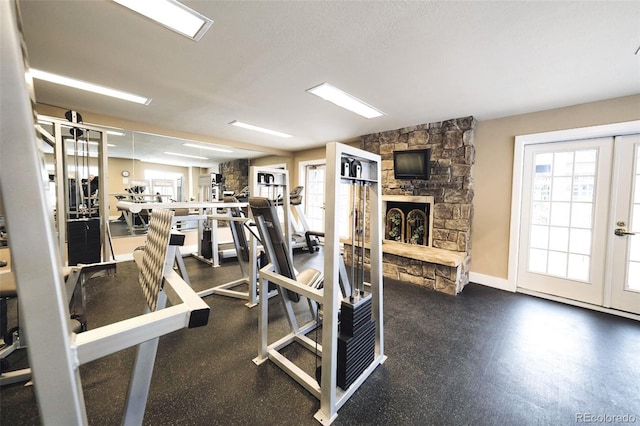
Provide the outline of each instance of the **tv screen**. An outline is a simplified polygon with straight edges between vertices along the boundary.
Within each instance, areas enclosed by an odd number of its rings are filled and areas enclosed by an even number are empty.
[[[430,159],[431,149],[421,149],[419,150],[394,151],[394,175],[395,179],[405,179],[428,180],[430,177]]]

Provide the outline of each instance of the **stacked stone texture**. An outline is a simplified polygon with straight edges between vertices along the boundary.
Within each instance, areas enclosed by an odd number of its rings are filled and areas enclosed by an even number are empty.
[[[235,160],[223,163],[220,164],[219,169],[224,179],[224,190],[229,191],[234,191],[236,194],[249,185],[249,160]]]
[[[471,243],[471,223],[473,212],[473,188],[472,167],[475,161],[474,132],[476,121],[473,116],[426,124],[361,136],[361,149],[381,155],[382,180],[382,195],[434,196],[433,229],[432,247],[448,250],[467,253],[465,262],[457,268],[402,257],[385,253],[383,257],[383,276],[422,285],[450,294],[457,294],[468,281]],[[415,180],[395,180],[393,170],[393,152],[399,150],[422,149],[431,147],[431,179],[427,181]]]

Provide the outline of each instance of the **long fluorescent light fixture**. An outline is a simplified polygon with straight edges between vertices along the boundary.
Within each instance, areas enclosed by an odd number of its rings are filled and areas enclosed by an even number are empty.
[[[80,139],[77,140],[78,145],[79,144],[86,144],[94,146],[98,146],[99,144],[98,142],[92,141],[87,142],[87,141]],[[64,141],[68,143],[71,143],[76,142],[74,139],[69,138],[65,138]],[[116,145],[108,143],[107,142],[107,147],[115,147]]]
[[[235,126],[243,128],[264,133],[280,137],[287,138],[292,137],[292,135],[260,127],[234,120],[228,124]]]
[[[197,159],[208,160],[208,158],[206,157],[191,155],[184,154],[180,153],[168,152],[164,152],[164,154],[170,155],[183,157]]]
[[[367,104],[347,93],[327,83],[323,83],[319,85],[306,90],[306,91],[334,104],[362,116],[368,119],[386,115],[386,114]]]
[[[175,0],[112,0],[115,2],[159,23],[164,26],[195,41],[199,41],[210,27],[214,21]]]
[[[41,80],[82,90],[136,103],[147,105],[151,102],[151,98],[147,98],[122,91],[98,85],[84,81],[62,76],[32,68],[29,71],[32,77]]]
[[[221,152],[230,153],[234,152],[232,150],[214,147],[205,146],[196,144],[188,143],[184,143],[183,146],[184,146],[201,149],[214,151]]]

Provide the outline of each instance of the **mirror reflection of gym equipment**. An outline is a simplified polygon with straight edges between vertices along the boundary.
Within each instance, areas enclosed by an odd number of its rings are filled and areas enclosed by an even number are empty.
[[[173,213],[164,209],[155,212],[141,268],[140,283],[148,307],[145,314],[101,327],[80,332],[70,325],[71,314],[68,304],[69,290],[65,288],[62,257],[65,238],[57,236],[52,220],[53,206],[49,203],[46,188],[42,140],[35,132],[34,89],[27,70],[27,60],[15,2],[0,2],[0,13],[2,37],[2,78],[0,82],[2,97],[2,113],[0,117],[0,141],[2,148],[0,159],[0,191],[7,229],[15,231],[10,243],[12,272],[3,274],[0,284],[2,297],[12,286],[20,304],[20,325],[28,339],[27,351],[42,424],[88,424],[79,366],[136,345],[137,354],[131,377],[123,418],[123,424],[141,424],[144,416],[160,336],[179,329],[203,326],[208,322],[209,308],[173,270],[173,262],[168,255]],[[58,197],[57,224],[67,221],[67,214],[93,214],[91,202],[76,203],[74,209],[58,207],[66,198]],[[20,191],[16,191],[10,184],[15,176],[23,176]],[[57,186],[65,186],[66,171],[57,177]],[[102,211],[106,211],[106,202],[101,202],[97,207]],[[99,195],[103,201],[106,195],[103,187]],[[58,225],[58,234],[63,233],[64,226]],[[49,142],[59,139],[44,135]],[[165,308],[167,297],[171,298],[170,306]],[[165,294],[165,284],[173,290]],[[73,127],[81,127],[80,123],[73,123]],[[76,190],[80,176],[76,175]]]
[[[55,216],[59,247],[65,261],[70,266],[112,260],[113,254],[108,224],[108,197],[105,177],[107,169],[107,137],[103,129],[82,123],[82,116],[74,110],[66,113],[66,121],[51,117],[38,116],[39,122],[45,122],[52,128],[52,134],[38,123],[37,129],[41,137],[53,152],[55,163],[54,174],[49,175],[49,180],[55,184]]]

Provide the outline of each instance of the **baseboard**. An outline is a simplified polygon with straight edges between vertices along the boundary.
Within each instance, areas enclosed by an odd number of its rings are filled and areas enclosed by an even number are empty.
[[[471,282],[502,290],[511,292],[515,292],[516,290],[509,282],[507,279],[500,278],[473,272],[469,273],[470,282]]]
[[[575,306],[622,317],[638,321],[640,321],[640,315],[638,315],[605,307],[585,303],[573,300],[541,293],[521,288],[513,288],[507,279],[499,278],[479,273],[469,272],[470,282],[510,292],[516,292],[553,301]]]
[[[618,310],[573,300],[534,291],[520,288],[517,289],[518,293],[520,293],[532,296],[557,302],[579,307],[610,314],[634,320],[640,321],[640,315]]]

